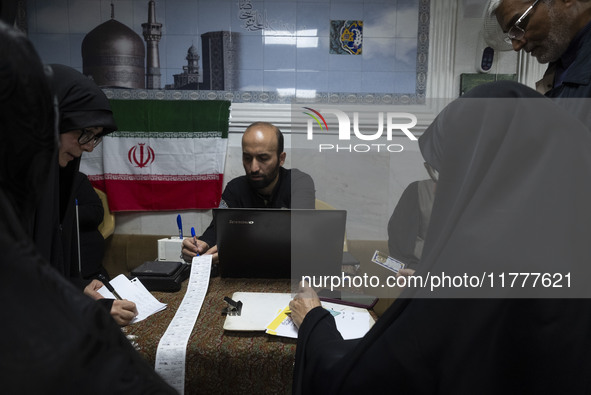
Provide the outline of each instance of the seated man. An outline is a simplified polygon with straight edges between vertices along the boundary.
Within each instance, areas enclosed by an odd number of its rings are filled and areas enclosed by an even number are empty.
[[[275,126],[266,122],[256,122],[247,127],[242,138],[242,160],[246,175],[231,180],[227,185],[222,195],[219,208],[304,208],[313,209],[315,205],[315,192],[313,180],[309,175],[296,169],[289,170],[282,167],[285,161],[284,142],[283,133]],[[217,263],[218,258],[217,251],[215,226],[213,221],[200,238],[187,239],[183,240],[182,253],[183,259],[189,261],[198,254],[213,254],[213,262]]]

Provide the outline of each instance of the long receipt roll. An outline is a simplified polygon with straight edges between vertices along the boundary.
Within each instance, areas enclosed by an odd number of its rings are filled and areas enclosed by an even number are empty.
[[[212,255],[204,255],[193,258],[189,281],[186,293],[178,309],[164,334],[160,340],[156,353],[155,370],[163,379],[180,393],[184,395],[186,353],[188,341],[202,306],[208,288],[212,261]]]

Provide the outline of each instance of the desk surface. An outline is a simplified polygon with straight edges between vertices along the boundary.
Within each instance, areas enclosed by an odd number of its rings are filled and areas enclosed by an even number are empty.
[[[201,311],[191,334],[187,348],[185,383],[185,394],[285,394],[291,392],[296,340],[268,335],[263,332],[236,332],[224,331],[223,326],[226,317],[220,313],[226,304],[223,300],[224,296],[231,297],[234,292],[291,292],[290,281],[286,280],[212,278]],[[168,304],[167,309],[152,316],[143,321],[125,328],[127,334],[137,336],[136,340],[141,354],[154,366],[157,346],[179,306],[186,291],[188,281],[184,281],[180,291],[175,293],[154,292],[155,297],[160,301]]]

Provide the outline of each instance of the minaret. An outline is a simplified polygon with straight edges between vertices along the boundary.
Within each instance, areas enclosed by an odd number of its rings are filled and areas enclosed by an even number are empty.
[[[155,11],[155,1],[151,0],[149,3],[148,22],[142,24],[143,31],[143,35],[147,45],[146,70],[146,89],[161,89],[161,79],[158,43],[162,35],[162,24],[156,22]]]
[[[187,72],[190,74],[195,74],[199,75],[199,67],[198,63],[199,59],[199,56],[197,52],[197,48],[193,45],[192,44],[188,51],[186,58],[188,62],[187,68]]]

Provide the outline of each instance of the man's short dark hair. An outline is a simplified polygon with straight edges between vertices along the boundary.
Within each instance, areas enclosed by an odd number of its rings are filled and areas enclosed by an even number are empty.
[[[247,130],[251,128],[251,127],[262,126],[272,127],[276,134],[277,142],[277,156],[279,157],[284,150],[284,138],[283,134],[280,129],[276,126],[268,122],[258,121],[251,124],[246,128]]]

